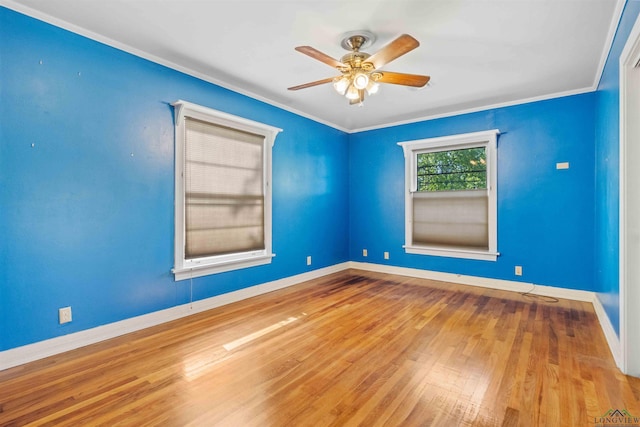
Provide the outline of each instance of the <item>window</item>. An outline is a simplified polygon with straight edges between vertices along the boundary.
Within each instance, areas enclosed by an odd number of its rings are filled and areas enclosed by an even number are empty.
[[[271,244],[271,149],[279,129],[183,101],[177,101],[173,104],[175,112],[175,262],[173,271],[177,280],[200,276],[270,263],[273,256]]]
[[[404,149],[405,163],[405,251],[409,253],[495,261],[498,255],[497,248],[497,155],[496,150],[498,130],[488,131],[398,143]]]

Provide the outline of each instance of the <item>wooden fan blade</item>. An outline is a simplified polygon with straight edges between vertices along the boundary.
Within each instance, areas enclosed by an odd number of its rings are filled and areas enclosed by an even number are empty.
[[[386,64],[401,56],[418,47],[420,43],[410,35],[404,34],[399,37],[368,58],[367,58],[366,62],[373,64],[374,68],[376,69],[380,68]]]
[[[310,46],[299,46],[294,49],[297,51],[307,55],[328,65],[335,68],[348,68],[349,66],[338,61]]]
[[[385,83],[417,87],[422,87],[427,84],[430,79],[430,76],[400,73],[382,71],[378,72],[383,75],[381,78],[376,81],[380,83]]]
[[[292,87],[289,87],[288,90],[297,90],[315,86],[332,82],[336,77],[330,77],[332,78],[328,78],[316,81],[303,84]]]

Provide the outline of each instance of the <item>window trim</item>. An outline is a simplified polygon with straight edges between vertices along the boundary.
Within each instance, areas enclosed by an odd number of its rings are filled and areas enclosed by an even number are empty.
[[[410,141],[398,142],[403,150],[405,161],[405,243],[403,247],[406,253],[491,261],[495,261],[500,254],[497,249],[497,137],[500,133],[498,129]],[[443,247],[413,244],[413,196],[417,191],[417,155],[421,153],[469,148],[485,146],[487,165],[488,223],[488,251],[449,247]]]
[[[261,265],[269,264],[274,256],[272,249],[272,151],[277,135],[282,129],[181,100],[171,103],[174,108],[175,126],[175,197],[174,202],[175,208],[174,231],[174,267],[172,271],[176,281]],[[265,250],[251,251],[205,257],[189,260],[185,259],[185,209],[184,176],[185,160],[184,156],[185,148],[185,120],[188,117],[210,123],[264,136],[263,174],[264,214],[264,230]]]

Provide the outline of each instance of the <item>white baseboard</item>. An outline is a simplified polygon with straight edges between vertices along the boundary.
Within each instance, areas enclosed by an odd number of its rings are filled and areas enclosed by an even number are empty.
[[[596,295],[592,292],[588,291],[546,286],[500,279],[496,279],[424,270],[412,268],[357,262],[349,262],[349,267],[355,269],[428,279],[494,289],[518,292],[527,292],[533,294],[587,302],[592,302]]]
[[[350,268],[368,271],[435,280],[516,292],[528,292],[534,294],[582,301],[592,303],[616,363],[621,366],[620,342],[600,302],[594,292],[538,285],[499,279],[495,279],[394,266],[350,261],[243,289],[214,297],[131,318],[105,325],[39,342],[0,352],[0,371],[40,359],[150,327],[245,299],[291,286]]]
[[[620,340],[600,300],[594,294],[593,304],[594,310],[598,318],[599,322],[617,366],[620,370],[624,372],[623,367],[622,349]]]
[[[191,315],[228,304],[294,285],[299,283],[317,278],[349,268],[348,262],[331,266],[242,289],[232,292],[170,308],[81,331],[23,346],[0,352],[0,370],[6,369],[109,339]]]

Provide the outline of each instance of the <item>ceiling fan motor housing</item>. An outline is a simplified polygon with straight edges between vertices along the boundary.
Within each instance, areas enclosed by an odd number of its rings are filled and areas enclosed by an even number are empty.
[[[365,62],[364,62],[370,55],[364,52],[355,51],[346,54],[340,58],[340,62],[349,65],[352,69],[359,68],[366,69]],[[369,66],[367,71],[369,71],[373,68]]]

